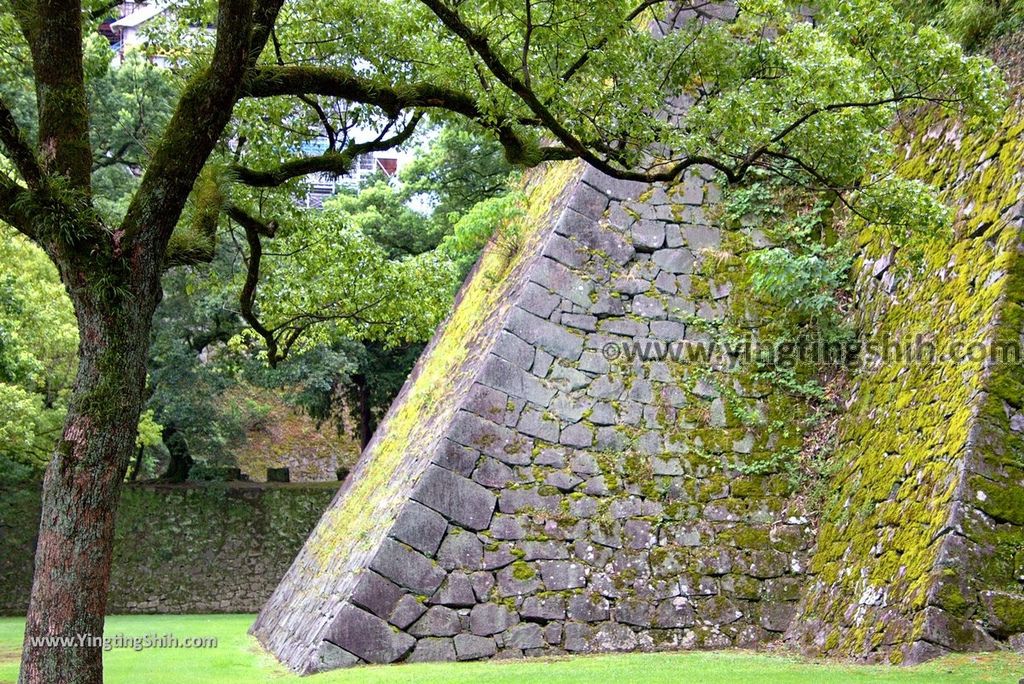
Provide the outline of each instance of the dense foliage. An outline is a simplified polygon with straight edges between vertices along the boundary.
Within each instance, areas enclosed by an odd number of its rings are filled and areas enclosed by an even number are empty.
[[[926,3],[914,0],[899,0],[896,5],[906,16],[919,23],[926,23],[943,29],[969,48],[979,48],[988,40],[1005,33],[1018,29],[1024,20],[1024,5],[1018,0],[932,0]]]
[[[77,331],[72,311],[53,266],[36,247],[6,228],[0,232],[0,263],[18,266],[0,271],[0,482],[24,475],[27,468],[39,468],[47,462],[63,421],[64,405],[73,377],[77,344]]]
[[[577,142],[600,152],[583,154],[599,165],[664,174],[697,158],[716,161],[725,175],[739,177],[747,168],[824,195],[811,219],[787,224],[790,244],[750,255],[757,287],[816,320],[836,315],[831,298],[842,272],[832,262],[836,248],[823,245],[805,228],[839,201],[848,208],[906,231],[942,221],[941,211],[925,188],[887,176],[889,145],[881,132],[897,106],[933,99],[986,115],[998,106],[999,83],[978,60],[965,60],[940,33],[927,27],[913,34],[885,3],[827,2],[811,23],[794,22],[785,2],[744,2],[734,22],[696,22],[657,40],[646,29],[657,5],[627,16],[570,4],[523,10],[512,4],[461,5],[454,18],[432,3],[297,3],[285,7],[276,27],[272,62],[308,70],[314,91],[332,89],[316,80],[348,74],[395,88],[444,83],[443,99],[460,90],[475,101],[475,124],[435,112],[433,127],[396,185],[379,176],[357,192],[342,191],[318,211],[302,208],[307,171],[342,173],[374,127],[396,136],[387,143],[413,146],[420,115],[402,116],[370,98],[336,99],[333,92],[244,100],[184,210],[170,248],[191,256],[168,277],[153,336],[145,435],[153,475],[168,452],[159,435],[187,444],[190,458],[219,462],[244,438],[245,412],[224,404],[223,393],[241,384],[277,388],[320,420],[349,424],[365,441],[482,246],[495,234],[497,246],[513,251],[519,198],[508,190],[512,162],[533,162],[546,154],[531,124],[555,122],[555,147],[581,154]],[[184,84],[209,55],[211,35],[192,28],[212,10],[204,3],[185,3],[149,24],[147,52],[170,63],[166,69],[135,51],[113,66],[106,41],[92,34],[84,42],[92,131],[94,197],[99,214],[114,222],[126,209]],[[43,257],[21,239],[6,234],[3,246],[40,267],[7,278],[4,384],[6,458],[40,467],[59,427],[73,368],[73,318]],[[950,30],[967,45],[1009,24],[1016,13],[981,2],[950,1],[898,6],[913,21]],[[29,54],[16,39],[0,58],[0,92],[30,138],[35,130]],[[34,303],[45,303],[64,329],[29,355],[12,340],[33,330]],[[690,88],[694,113],[681,121],[650,118],[666,91]],[[510,39],[469,49],[442,39],[443,31],[485,25],[489,33]],[[760,181],[737,194],[739,204],[757,202],[762,213],[785,210]],[[310,22],[354,27],[326,42],[301,39]],[[290,168],[280,151],[324,150],[311,167]],[[519,73],[475,75],[498,62]],[[505,50],[514,37],[528,45],[527,57]],[[653,158],[641,155],[656,139],[665,153]],[[873,184],[857,183],[864,171],[876,175]],[[331,65],[331,74],[302,64]],[[45,358],[60,346],[60,363]],[[753,40],[770,28],[774,40]],[[262,252],[253,269],[253,244]]]

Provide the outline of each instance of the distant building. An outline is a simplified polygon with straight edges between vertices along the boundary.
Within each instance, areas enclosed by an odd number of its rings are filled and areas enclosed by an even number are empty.
[[[358,156],[349,173],[339,176],[334,176],[327,174],[313,174],[307,178],[310,187],[305,206],[320,207],[325,199],[335,194],[342,189],[357,189],[362,183],[375,174],[380,174],[389,180],[396,177],[400,162],[398,152],[390,151],[383,153],[369,153]],[[327,141],[323,138],[303,146],[302,150],[304,154],[311,155],[323,154],[327,148]]]
[[[146,42],[144,35],[140,32],[143,25],[168,10],[162,3],[140,3],[130,2],[119,5],[118,12],[119,18],[108,24],[101,25],[101,33],[105,33],[102,26],[109,26],[111,45],[116,54],[116,61],[122,60],[127,50],[143,46]],[[167,66],[167,59],[157,56],[152,58],[154,62],[163,66]]]
[[[394,151],[382,153],[371,153],[358,156],[349,174],[337,177],[326,174],[313,174],[306,179],[311,187],[305,205],[312,207],[320,207],[325,199],[335,194],[342,188],[355,189],[364,181],[375,173],[380,173],[389,179],[395,178],[404,155]],[[145,24],[169,10],[165,2],[125,2],[112,11],[117,16],[101,23],[99,31],[108,39],[115,53],[114,62],[121,63],[127,51],[145,46],[146,38],[143,28]],[[322,154],[327,148],[327,139],[319,139],[303,145],[302,152],[308,155]],[[349,133],[356,140],[372,139],[376,134],[371,130],[356,129]],[[150,56],[151,61],[161,66],[172,66],[167,58],[159,56]]]

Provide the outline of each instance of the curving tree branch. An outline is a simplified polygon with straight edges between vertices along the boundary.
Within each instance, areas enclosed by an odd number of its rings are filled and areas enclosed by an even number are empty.
[[[271,28],[283,4],[282,0],[219,0],[216,43],[210,66],[192,79],[185,89],[123,220],[124,244],[128,245],[136,240],[147,245],[149,237],[155,239],[159,250],[166,245],[195,180],[218,141],[231,116],[246,74],[253,69],[269,37]]]
[[[7,223],[32,240],[37,237],[31,218],[21,209],[31,193],[12,181],[4,175],[0,173],[0,220]]]
[[[261,336],[267,346],[268,364],[274,368],[281,359],[277,337],[273,331],[264,326],[255,311],[255,303],[259,281],[263,251],[261,236],[273,237],[278,226],[274,222],[266,223],[258,219],[239,207],[234,205],[227,208],[227,215],[243,228],[250,252],[246,261],[246,278],[239,296],[240,311],[243,318],[255,332]]]
[[[517,163],[535,164],[540,162],[575,158],[579,153],[564,146],[543,146],[535,150],[510,122],[493,122],[486,117],[472,96],[430,83],[418,83],[395,85],[383,85],[336,68],[311,66],[267,66],[256,69],[242,86],[241,96],[252,98],[318,95],[343,99],[351,102],[375,106],[394,120],[406,109],[439,109],[458,114],[475,121],[494,133],[506,150],[511,160]],[[541,125],[535,117],[519,119],[516,124],[528,126]]]
[[[123,4],[122,0],[110,0],[94,8],[85,10],[85,15],[89,20],[94,21],[107,18],[111,12],[122,4]]]
[[[43,184],[44,180],[43,173],[35,154],[24,136],[11,111],[4,102],[0,99],[0,142],[7,157],[31,190],[38,190]]]
[[[238,180],[244,184],[254,187],[276,187],[291,179],[316,173],[343,175],[349,172],[355,159],[362,154],[387,150],[402,144],[411,137],[422,118],[422,113],[416,112],[400,133],[388,138],[379,137],[371,141],[360,143],[350,143],[340,152],[328,152],[322,155],[289,160],[270,170],[254,170],[237,163],[233,168]]]
[[[352,102],[376,106],[391,118],[397,118],[403,110],[414,108],[441,108],[476,120],[481,114],[475,100],[468,95],[430,83],[418,83],[399,85],[383,85],[337,68],[312,66],[261,66],[253,71],[241,88],[241,97],[260,98],[280,96],[297,96],[322,95],[340,98]]]

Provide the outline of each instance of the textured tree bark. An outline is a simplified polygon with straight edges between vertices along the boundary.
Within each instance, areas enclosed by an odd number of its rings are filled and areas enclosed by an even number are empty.
[[[102,684],[102,644],[81,642],[101,638],[111,564],[115,509],[132,454],[143,397],[149,339],[162,269],[175,261],[166,254],[170,238],[196,180],[229,120],[247,71],[253,69],[269,37],[284,0],[218,0],[216,45],[209,63],[188,81],[119,227],[106,226],[92,210],[88,99],[84,83],[81,0],[51,0],[18,4],[14,15],[31,49],[39,120],[37,150],[31,150],[7,107],[0,101],[0,142],[27,185],[25,189],[0,177],[0,216],[42,246],[56,264],[75,308],[80,333],[79,368],[62,436],[44,479],[42,512],[20,677],[22,684]],[[58,643],[40,644],[44,637],[61,639]]]
[[[132,456],[143,396],[151,321],[157,298],[157,278],[151,277],[152,286],[129,288],[127,293],[95,295],[101,288],[95,285],[69,286],[81,333],[79,366],[62,436],[44,478],[41,519],[19,681],[23,684],[102,684],[102,643],[88,640],[102,638],[113,545],[114,516],[123,481]],[[83,272],[61,269],[67,283],[83,283],[90,280]]]

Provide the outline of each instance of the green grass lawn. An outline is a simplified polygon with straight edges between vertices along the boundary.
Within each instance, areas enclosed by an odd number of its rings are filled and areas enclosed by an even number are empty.
[[[471,682],[475,684],[536,682],[596,684],[604,682],[650,684],[662,682],[676,684],[794,684],[871,683],[927,684],[996,682],[1016,684],[1024,674],[1024,657],[1011,654],[954,656],[913,668],[862,667],[839,663],[806,661],[790,657],[734,651],[711,653],[640,654],[452,664],[431,664],[367,667],[338,671],[301,680],[311,684],[360,683],[434,683]],[[107,634],[133,636],[173,634],[178,640],[188,637],[217,637],[218,648],[198,650],[182,649],[113,649],[104,656],[107,683],[180,684],[184,682],[224,683],[289,682],[301,681],[260,650],[246,632],[254,617],[250,615],[192,615],[188,616],[112,616],[107,620]],[[16,680],[23,619],[0,618],[0,683],[7,684]]]

